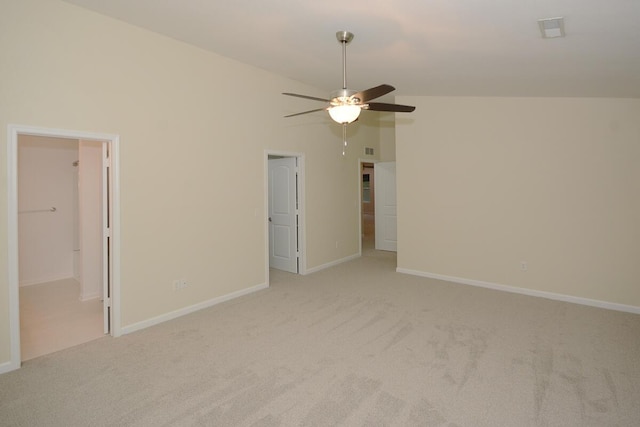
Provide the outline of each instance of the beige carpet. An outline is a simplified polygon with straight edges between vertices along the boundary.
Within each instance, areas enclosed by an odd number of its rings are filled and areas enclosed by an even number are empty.
[[[161,426],[165,425],[252,426],[640,426],[640,316],[448,283],[395,273],[395,254],[369,251],[362,258],[304,277],[273,271],[269,289],[117,339],[104,338],[24,363],[23,369],[0,376],[0,424],[4,426]]]

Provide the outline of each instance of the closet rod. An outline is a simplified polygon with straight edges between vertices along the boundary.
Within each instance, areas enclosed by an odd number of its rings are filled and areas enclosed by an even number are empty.
[[[56,212],[57,210],[57,208],[56,207],[52,207],[48,209],[30,210],[20,211],[18,212],[19,214],[28,213],[50,212]]]

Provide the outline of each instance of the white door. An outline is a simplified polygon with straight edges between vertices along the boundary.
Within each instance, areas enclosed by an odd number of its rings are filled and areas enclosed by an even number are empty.
[[[397,251],[397,213],[396,190],[396,162],[381,162],[374,165],[375,207],[375,248],[378,250]]]
[[[269,192],[268,196],[269,226],[269,267],[295,273],[298,273],[297,199],[296,180],[296,157],[291,157],[276,159],[268,159]]]

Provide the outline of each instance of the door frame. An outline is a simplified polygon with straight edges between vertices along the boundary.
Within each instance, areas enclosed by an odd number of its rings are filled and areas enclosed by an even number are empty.
[[[111,254],[111,320],[111,335],[117,337],[121,335],[120,310],[120,188],[119,165],[119,135],[60,129],[9,124],[8,128],[7,147],[7,208],[8,226],[7,231],[8,265],[9,309],[10,344],[10,361],[6,371],[19,369],[21,365],[20,336],[18,248],[18,188],[17,184],[18,162],[18,135],[25,135],[99,141],[109,146],[110,162],[110,178],[109,182],[111,194]]]
[[[292,157],[297,158],[297,172],[298,176],[297,185],[298,213],[298,245],[299,259],[298,274],[303,275],[307,275],[307,261],[305,248],[306,236],[305,205],[305,155],[302,153],[272,150],[266,149],[264,153],[263,181],[264,201],[263,213],[264,233],[265,271],[266,284],[269,286],[269,228],[268,220],[269,214],[269,172],[268,161],[269,156]]]

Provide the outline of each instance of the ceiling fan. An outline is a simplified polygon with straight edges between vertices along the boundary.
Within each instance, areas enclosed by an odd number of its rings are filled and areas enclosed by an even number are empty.
[[[358,119],[362,110],[393,112],[411,112],[415,110],[414,106],[375,102],[369,102],[391,92],[396,89],[389,84],[384,84],[361,91],[347,89],[346,57],[346,46],[353,40],[354,35],[347,31],[340,31],[335,34],[338,41],[342,46],[343,78],[343,85],[342,89],[336,91],[331,94],[331,99],[326,99],[310,96],[292,93],[282,93],[284,95],[319,101],[327,103],[325,107],[287,115],[284,117],[291,117],[326,110],[332,119],[338,123],[343,125],[343,132],[346,147],[346,125]]]

